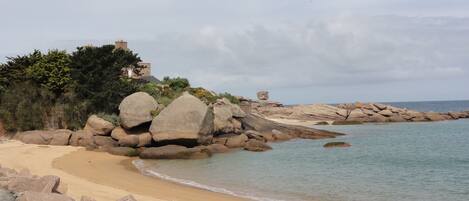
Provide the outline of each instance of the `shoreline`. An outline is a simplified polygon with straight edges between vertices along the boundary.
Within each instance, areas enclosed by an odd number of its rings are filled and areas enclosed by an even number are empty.
[[[0,162],[1,166],[19,170],[27,168],[33,174],[44,176],[45,175],[55,175],[60,177],[62,182],[66,184],[68,190],[66,194],[76,200],[80,200],[81,196],[87,196],[92,197],[99,201],[114,201],[124,196],[131,194],[139,201],[185,200],[192,201],[200,200],[215,201],[236,201],[247,200],[241,198],[191,187],[156,178],[149,177],[142,174],[132,165],[132,158],[112,155],[104,152],[87,151],[82,147],[41,145],[25,144],[21,142],[12,140],[0,142],[0,152],[9,153],[0,155]]]
[[[53,167],[64,171],[70,174],[75,175],[95,183],[120,189],[124,189],[132,193],[163,200],[183,200],[192,201],[201,200],[214,201],[218,200],[223,201],[240,201],[245,199],[235,197],[227,195],[180,184],[153,177],[143,175],[131,162],[136,158],[132,158],[121,156],[117,156],[102,152],[89,151],[81,149],[77,151],[69,153],[53,161]]]

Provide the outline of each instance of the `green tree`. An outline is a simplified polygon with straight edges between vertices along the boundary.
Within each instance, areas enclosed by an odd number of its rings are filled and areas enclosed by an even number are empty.
[[[0,64],[0,95],[11,85],[29,80],[29,78],[27,75],[26,70],[37,62],[42,58],[42,54],[39,50],[35,50],[34,52],[28,55],[19,56],[15,57],[8,57],[6,64]]]
[[[70,56],[64,51],[53,50],[48,52],[48,54],[43,55],[39,60],[29,67],[28,67],[26,72],[29,77],[41,86],[53,92],[58,95],[62,94],[65,90],[66,87],[70,84],[71,80],[71,71],[70,67],[71,63]]]
[[[126,50],[119,49],[115,49],[113,45],[105,45],[100,47],[79,47],[76,51],[72,53],[71,60],[72,78],[74,82],[74,90],[78,98],[89,101],[90,106],[89,111],[94,113],[103,112],[111,114],[116,113],[120,102],[125,96],[129,95],[137,90],[138,84],[131,79],[126,78],[122,76],[122,68],[134,68],[137,74],[141,68],[137,63],[141,61],[138,55]]]

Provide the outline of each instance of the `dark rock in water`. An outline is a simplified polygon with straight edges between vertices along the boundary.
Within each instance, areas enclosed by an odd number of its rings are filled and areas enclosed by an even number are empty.
[[[344,135],[340,133],[322,130],[307,127],[290,125],[283,124],[272,121],[259,116],[255,114],[248,114],[246,117],[241,119],[244,128],[250,130],[254,130],[263,134],[272,134],[273,129],[280,131],[285,134],[289,134],[290,136],[298,138],[313,139],[333,138],[337,136]]]
[[[325,148],[341,147],[350,147],[351,145],[351,144],[344,142],[328,142],[330,143],[326,143],[326,144],[322,146]]]
[[[183,146],[175,145],[165,145],[167,146],[157,147],[153,147],[144,149],[140,154],[140,158],[145,159],[197,159],[210,157],[211,155],[210,151],[206,148],[197,147],[191,148],[187,148]]]
[[[12,193],[6,190],[0,188],[0,200],[3,201],[15,201],[15,199]]]
[[[329,125],[329,123],[325,121],[322,121],[315,123],[315,125]]]
[[[331,124],[334,125],[354,125],[363,124],[362,122],[358,121],[335,121]]]
[[[247,142],[246,143],[244,147],[245,150],[256,152],[261,152],[273,149],[268,145],[265,142],[253,139],[252,139]]]
[[[259,140],[265,142],[269,141],[263,136],[264,135],[256,131],[250,130],[249,130],[244,133],[249,139],[254,139]]]
[[[273,131],[272,129],[272,137],[273,137],[275,141],[285,141],[289,140],[293,138],[291,135],[283,133],[284,132],[279,131],[274,129]]]
[[[126,156],[134,157],[139,155],[139,151],[136,149],[128,147],[112,147],[107,149],[108,153],[115,155]]]
[[[53,193],[45,193],[37,192],[27,191],[25,192],[17,198],[17,201],[74,201],[74,199],[64,195]]]

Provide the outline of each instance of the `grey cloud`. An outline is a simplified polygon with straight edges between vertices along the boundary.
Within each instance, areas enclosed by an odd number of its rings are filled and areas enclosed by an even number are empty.
[[[450,94],[447,99],[464,97],[459,94],[466,94],[464,86],[468,86],[469,65],[469,29],[468,2],[463,0],[395,0],[332,0],[328,1],[312,0],[287,1],[283,0],[242,0],[236,1],[202,0],[198,1],[142,0],[133,1],[119,0],[76,0],[12,1],[0,0],[0,45],[0,56],[10,56],[28,52],[34,49],[58,48],[72,50],[77,46],[90,43],[99,44],[109,43],[116,39],[127,39],[132,49],[139,53],[143,59],[153,63],[153,74],[158,77],[165,75],[189,77],[194,85],[204,86],[217,91],[231,91],[237,94],[251,96],[259,89],[270,89],[273,97],[281,101],[302,102],[324,101],[335,102],[354,100],[359,96],[364,100],[402,100],[407,97],[439,99]],[[442,86],[448,88],[446,94],[431,91],[436,88],[443,90]],[[384,87],[389,93],[383,93],[378,87]],[[315,91],[314,95],[305,93],[305,91]],[[399,96],[399,89],[407,91]]]

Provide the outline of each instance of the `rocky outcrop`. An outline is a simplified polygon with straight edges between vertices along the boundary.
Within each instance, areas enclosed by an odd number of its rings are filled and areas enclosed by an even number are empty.
[[[151,125],[150,130],[154,141],[158,142],[171,141],[177,143],[177,141],[191,141],[200,144],[207,144],[211,141],[213,128],[213,110],[197,98],[185,92],[183,95],[176,99],[169,105],[161,111],[159,115],[154,118]]]
[[[333,138],[343,134],[335,132],[328,131],[310,128],[308,127],[289,125],[279,123],[263,118],[256,114],[249,114],[244,118],[242,118],[242,122],[244,127],[249,130],[254,130],[260,133],[264,134],[268,134],[272,135],[272,130],[276,130],[289,135],[296,138],[313,139]]]
[[[240,133],[242,129],[241,122],[237,118],[242,118],[246,116],[246,114],[238,105],[232,104],[228,99],[224,98],[219,100],[213,105],[214,121],[214,132],[219,134],[234,133]]]
[[[257,92],[257,98],[260,100],[268,100],[269,98],[269,92],[267,91],[261,91]]]
[[[245,111],[249,111],[271,119],[284,119],[306,121],[315,121],[354,122],[393,122],[438,121],[465,118],[465,112],[438,113],[432,112],[420,112],[403,108],[399,108],[389,105],[377,103],[362,103],[358,102],[353,104],[341,104],[336,106],[332,105],[319,104],[305,105],[284,106],[280,105],[262,105],[259,101],[245,100],[241,104]]]
[[[152,112],[158,110],[158,104],[156,100],[148,94],[144,92],[138,92],[125,97],[119,106],[119,114],[121,125],[125,128],[129,129],[142,124],[153,120]]]
[[[240,134],[242,135],[238,135],[231,137],[227,138],[225,145],[226,146],[229,148],[236,148],[243,147],[248,140],[248,137],[244,134]]]
[[[96,115],[91,115],[88,119],[85,126],[83,130],[84,130],[93,134],[94,135],[109,135],[114,128],[115,127],[112,123],[101,118]]]
[[[139,156],[143,159],[197,159],[210,157],[211,155],[210,151],[206,148],[201,147],[187,148],[183,146],[175,145],[165,145],[167,146],[157,147],[147,148],[142,151]]]

